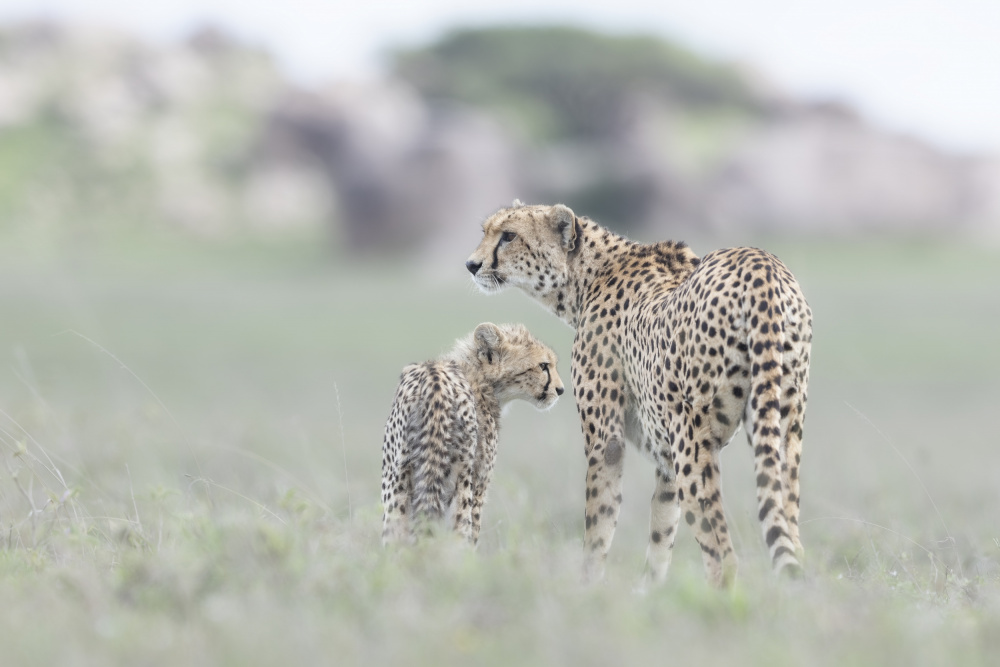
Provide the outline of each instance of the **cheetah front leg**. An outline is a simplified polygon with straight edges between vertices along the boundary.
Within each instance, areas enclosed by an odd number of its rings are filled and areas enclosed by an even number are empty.
[[[577,407],[585,440],[585,450],[587,458],[586,498],[584,548],[584,580],[590,582],[603,579],[607,555],[616,529],[622,498],[622,477],[626,443],[625,434],[626,395],[621,366],[610,348],[587,350],[582,336],[578,333],[574,345],[572,372],[577,394]]]
[[[483,447],[490,447],[490,443],[479,443],[477,422],[469,413],[462,413],[459,422],[461,430],[462,442],[467,444],[461,448],[459,457],[455,499],[454,525],[455,531],[474,547],[478,540],[480,518],[485,491],[480,488],[483,462]],[[491,448],[495,451],[495,437]]]
[[[477,545],[481,527],[483,507],[485,503],[489,482],[487,479],[476,486],[475,491],[472,518],[472,544]]]
[[[477,545],[481,527],[481,520],[483,508],[490,479],[478,479],[472,478],[467,486],[464,481],[460,481],[460,491],[456,498],[455,530],[473,546]]]
[[[620,434],[607,439],[607,445],[597,444],[588,447],[588,463],[586,493],[587,497],[585,518],[584,557],[584,579],[588,582],[600,581],[604,575],[606,560],[614,535],[620,510],[625,442]]]
[[[478,531],[474,531],[473,515],[475,499],[474,479],[471,468],[465,467],[457,479],[455,502],[454,523],[454,531],[471,544],[475,546]]]
[[[651,501],[649,544],[647,550],[645,574],[645,586],[659,584],[665,581],[671,561],[673,548],[680,517],[680,505],[678,501],[676,480],[656,469],[656,485]]]
[[[606,560],[614,535],[620,510],[625,444],[623,426],[620,420],[614,420],[615,410],[599,403],[592,405],[585,399],[578,402],[586,444],[588,462],[586,484],[585,534],[584,539],[584,581],[591,582],[600,581],[604,575]]]

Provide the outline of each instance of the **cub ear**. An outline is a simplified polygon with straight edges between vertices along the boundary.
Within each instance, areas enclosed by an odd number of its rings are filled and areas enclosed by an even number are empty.
[[[495,358],[499,357],[502,333],[499,328],[495,324],[487,322],[481,324],[475,329],[474,336],[474,341],[478,356],[486,359],[487,363],[492,364]]]
[[[576,217],[573,211],[568,207],[562,204],[557,204],[551,207],[549,220],[552,227],[556,230],[560,237],[563,248],[568,252],[574,251],[577,241],[577,230]]]
[[[516,198],[515,197],[512,204],[512,208],[519,208],[525,206],[525,205],[520,199]]]

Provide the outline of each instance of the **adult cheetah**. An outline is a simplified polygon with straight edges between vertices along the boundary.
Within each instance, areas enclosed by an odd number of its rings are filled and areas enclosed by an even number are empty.
[[[442,519],[454,500],[454,529],[474,546],[478,540],[482,509],[495,462],[501,408],[511,400],[524,399],[543,411],[552,407],[564,390],[555,353],[529,333],[525,326],[481,323],[470,336],[457,341],[452,351],[438,360],[404,367],[386,425],[383,450],[382,500],[384,511],[383,543],[387,544],[412,539],[411,517],[417,524]]]
[[[756,248],[736,248],[714,251],[700,259],[684,243],[668,241],[646,245],[630,241],[561,205],[526,206],[517,201],[486,219],[483,239],[466,264],[480,290],[491,294],[513,284],[527,292],[575,330],[572,357],[572,375],[588,460],[586,487],[585,578],[601,579],[619,514],[625,440],[632,442],[656,467],[645,575],[651,583],[665,579],[680,517],[695,530],[709,581],[723,587],[734,579],[738,567],[721,502],[719,455],[743,421],[754,453],[759,518],[775,572],[800,573],[799,504],[799,469],[811,344],[811,312],[794,277],[776,257]]]

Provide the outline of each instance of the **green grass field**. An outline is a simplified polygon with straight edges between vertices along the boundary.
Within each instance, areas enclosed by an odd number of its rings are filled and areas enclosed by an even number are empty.
[[[566,379],[572,332],[518,292],[488,298],[472,291],[459,258],[451,268],[333,261],[319,245],[216,244],[190,248],[167,242],[96,252],[1,252],[0,270],[0,591],[0,665],[547,664],[893,665],[993,665],[1000,661],[1000,449],[994,424],[1000,396],[1000,249],[926,243],[767,243],[799,277],[815,315],[814,360],[804,447],[802,528],[808,575],[801,583],[773,579],[756,522],[750,451],[741,434],[723,454],[725,502],[742,565],[738,585],[728,593],[707,588],[694,539],[682,529],[668,584],[643,596],[632,591],[642,571],[653,469],[633,452],[626,455],[625,501],[605,583],[590,588],[580,585],[584,460],[571,394],[547,414],[516,403],[503,421],[498,462],[477,554],[444,540],[389,554],[380,547],[379,485],[382,430],[401,366],[437,355],[481,321],[522,321],[561,355],[560,371]]]

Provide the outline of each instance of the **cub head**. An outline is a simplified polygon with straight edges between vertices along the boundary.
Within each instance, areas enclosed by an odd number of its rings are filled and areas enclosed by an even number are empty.
[[[567,282],[567,259],[576,247],[580,226],[572,210],[563,205],[525,205],[516,199],[511,207],[501,209],[489,217],[483,224],[483,239],[467,261],[466,266],[479,289],[487,293],[497,292],[509,285],[517,286],[536,296],[542,296]]]
[[[473,345],[484,375],[496,389],[497,397],[502,405],[514,399],[526,400],[539,409],[546,410],[552,407],[560,395],[564,394],[564,385],[557,371],[557,358],[553,350],[530,334],[523,325],[496,325],[489,322],[478,325],[473,335]]]

